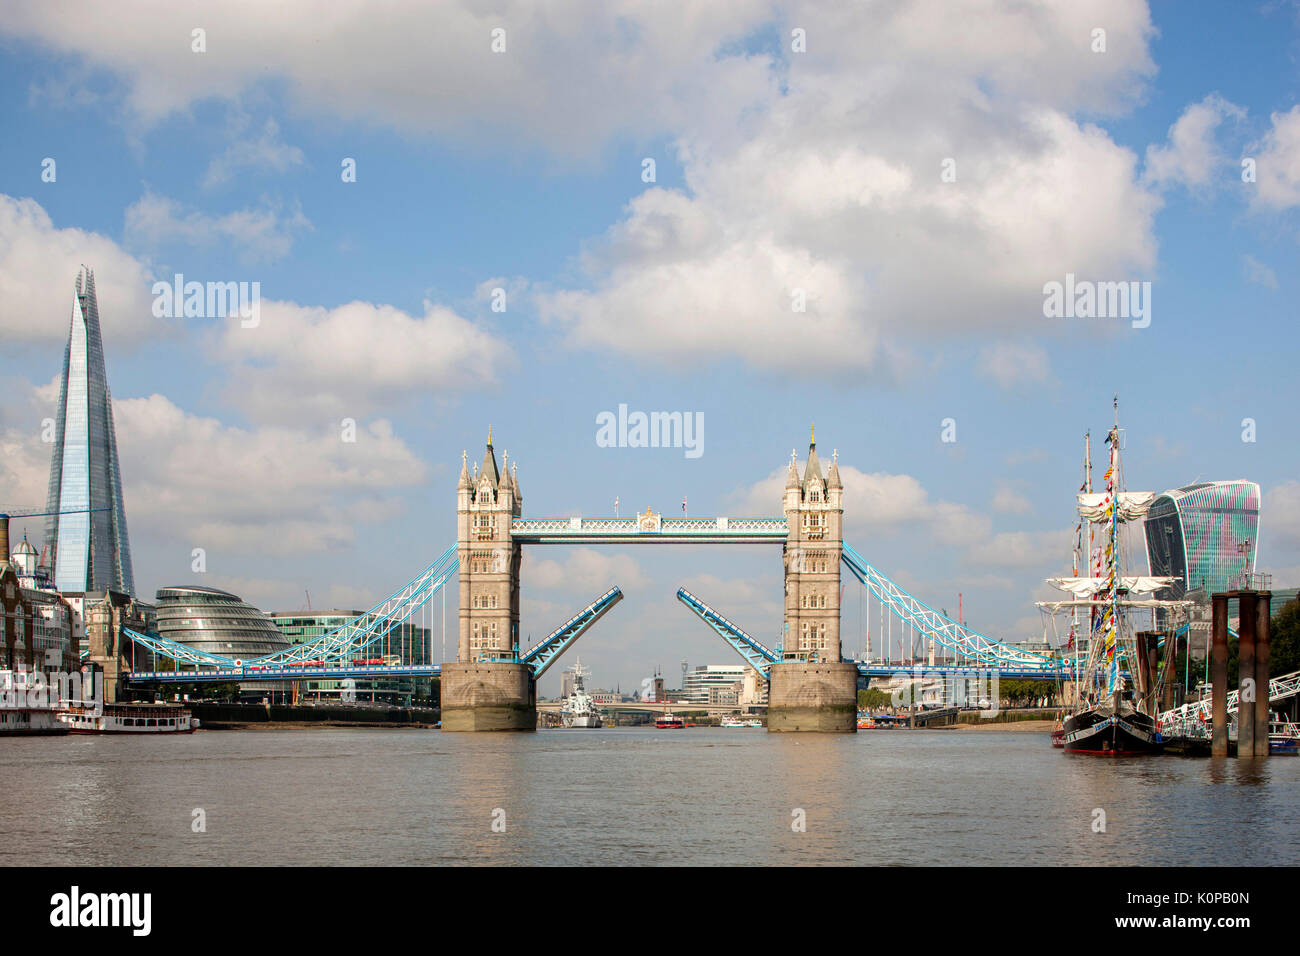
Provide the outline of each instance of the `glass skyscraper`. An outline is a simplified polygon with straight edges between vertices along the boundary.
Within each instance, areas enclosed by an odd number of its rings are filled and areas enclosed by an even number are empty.
[[[69,338],[65,353],[48,490],[45,543],[51,547],[55,589],[68,592],[113,590],[135,596],[116,440],[102,344],[93,271],[83,266],[75,282]]]
[[[1261,500],[1259,484],[1244,480],[1196,483],[1166,492],[1156,498],[1146,516],[1145,532],[1150,569],[1153,575],[1180,577],[1183,583],[1160,593],[1159,597],[1180,598],[1189,592],[1203,592],[1207,595],[1242,588],[1244,575],[1255,572]]]

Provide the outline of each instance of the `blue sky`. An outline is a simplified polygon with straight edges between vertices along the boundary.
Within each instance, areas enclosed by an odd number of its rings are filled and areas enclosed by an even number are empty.
[[[750,3],[652,13],[614,3],[601,8],[396,4],[383,22],[343,4],[334,16],[192,13],[143,3],[80,13],[7,3],[0,40],[0,284],[1,502],[43,504],[49,452],[38,439],[62,353],[77,263],[96,268],[138,584],[143,594],[189,579],[192,548],[208,552],[206,584],[232,589],[266,609],[368,605],[403,583],[452,541],[460,450],[480,458],[487,425],[518,465],[528,516],[643,511],[697,514],[779,513],[770,483],[816,422],[823,461],[837,447],[846,476],[847,540],[928,603],[954,610],[961,591],[969,620],[1003,640],[1040,636],[1041,578],[1067,569],[1083,431],[1103,434],[1119,391],[1130,487],[1160,490],[1197,479],[1252,478],[1265,492],[1259,563],[1282,586],[1300,584],[1300,520],[1294,363],[1300,214],[1300,8],[1289,2],[997,4],[936,2],[868,6]],[[772,549],[537,549],[525,558],[523,631],[538,637],[614,582],[630,597],[579,645],[599,684],[634,685],[655,666],[730,661],[730,652],[672,599],[681,583],[769,640],[780,627],[780,556]],[[150,283],[178,272],[197,280],[261,282],[262,324],[152,317]],[[1152,321],[1044,318],[1042,286],[1069,273],[1099,281],[1151,282]],[[618,407],[704,413],[704,451],[597,448],[595,416]],[[844,596],[846,647],[860,640],[855,584]],[[358,421],[358,443],[339,441],[342,418]],[[490,310],[491,288],[508,290],[506,313]],[[806,289],[808,311],[791,312],[790,289]],[[490,30],[507,30],[506,52],[490,52]],[[357,182],[340,181],[344,157],[357,160]],[[1242,158],[1256,159],[1257,181],[1242,182]],[[955,159],[956,183],[940,182],[942,160]],[[790,50],[793,28],[806,30],[806,53]],[[957,442],[939,441],[945,418],[956,420]],[[1242,442],[1242,419],[1257,422],[1257,441]],[[642,181],[643,158],[656,160],[656,182]],[[57,180],[41,181],[44,158],[56,160]]]

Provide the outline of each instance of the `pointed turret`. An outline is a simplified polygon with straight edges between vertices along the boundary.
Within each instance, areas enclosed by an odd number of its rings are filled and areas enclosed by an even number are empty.
[[[799,478],[797,470],[796,457],[796,452],[792,449],[791,457],[788,469],[786,489],[797,489],[799,486]]]
[[[467,451],[462,451],[462,467],[457,486],[458,490],[471,490],[471,485],[467,457]]]
[[[517,502],[522,498],[517,478],[517,460],[511,467],[511,482],[514,495]]]
[[[816,452],[815,439],[815,428],[811,431],[810,443],[807,463],[805,468],[804,481],[806,482],[813,478],[820,479],[823,477],[819,460]]]
[[[842,484],[837,464],[838,453],[836,449],[833,453],[832,465],[828,474],[828,488],[833,489],[842,489]]]
[[[491,436],[491,430],[489,426],[488,440],[482,465],[478,473],[487,478],[495,491],[500,479]]]

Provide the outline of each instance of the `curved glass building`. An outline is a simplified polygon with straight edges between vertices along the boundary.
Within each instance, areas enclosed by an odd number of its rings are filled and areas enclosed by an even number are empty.
[[[236,595],[213,588],[194,586],[179,586],[159,589],[156,596],[157,628],[161,636],[197,649],[232,658],[247,659],[262,656],[290,647],[281,632],[264,612],[244,602]]]
[[[1196,483],[1165,492],[1155,499],[1145,518],[1145,533],[1150,570],[1153,575],[1180,577],[1183,583],[1159,593],[1162,598],[1180,598],[1189,592],[1203,592],[1207,595],[1242,588],[1244,575],[1255,572],[1261,500],[1259,484],[1244,480]]]
[[[245,661],[288,648],[289,644],[264,612],[244,602],[236,595],[213,588],[196,586],[178,586],[159,589],[156,594],[157,632],[164,637],[200,650]],[[262,681],[240,683],[240,699],[281,701],[291,697],[292,687],[289,681]]]

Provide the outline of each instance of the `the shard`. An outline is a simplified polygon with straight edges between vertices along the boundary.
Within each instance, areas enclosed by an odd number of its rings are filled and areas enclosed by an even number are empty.
[[[93,272],[83,266],[75,282],[69,337],[65,353],[47,499],[46,544],[53,545],[54,587],[63,592],[118,591],[134,596],[134,585],[111,401],[106,374]]]

